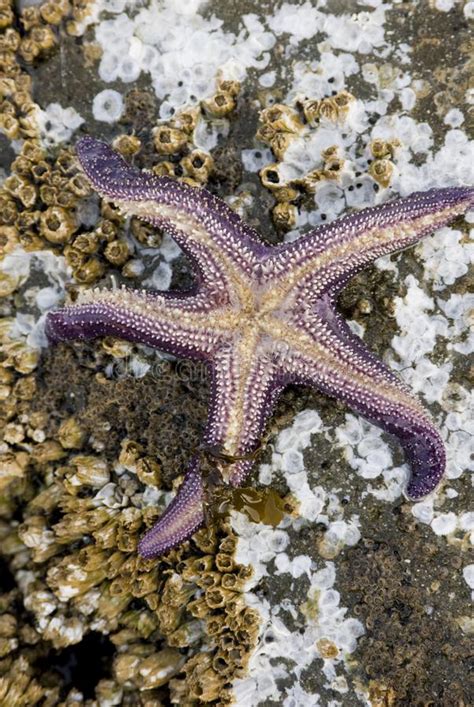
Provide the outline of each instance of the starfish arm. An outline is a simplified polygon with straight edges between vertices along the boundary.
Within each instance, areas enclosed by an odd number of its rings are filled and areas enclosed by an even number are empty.
[[[258,259],[266,249],[253,229],[246,225],[235,212],[222,201],[203,188],[196,188],[164,176],[159,177],[130,166],[105,143],[90,137],[85,137],[78,142],[76,148],[81,166],[97,192],[115,203],[128,215],[134,215],[155,225],[166,229],[195,264],[201,274],[214,270],[222,274],[231,269],[249,275]]]
[[[193,458],[183,483],[176,496],[153,528],[145,534],[139,545],[139,553],[146,557],[155,557],[167,551],[189,537],[205,522],[204,505],[206,501],[205,488],[214,476],[217,482],[223,481],[235,487],[241,485],[253,467],[261,435],[283,382],[275,377],[273,366],[269,366],[265,356],[259,358],[254,351],[252,356],[245,352],[246,345],[236,348],[228,346],[222,348],[214,358],[210,409],[200,453]]]
[[[411,468],[411,475],[407,488],[407,496],[415,501],[434,490],[444,473],[446,458],[443,441],[428,415],[417,400],[394,374],[365,349],[363,342],[352,343],[332,335],[321,337],[321,329],[319,333],[320,346],[310,345],[310,337],[301,336],[298,342],[288,354],[283,364],[289,379],[295,383],[313,386],[331,397],[344,401],[350,408],[397,438],[401,444]]]
[[[405,198],[386,203],[339,219],[327,226],[320,227],[294,242],[281,246],[279,252],[268,259],[267,267],[282,298],[286,293],[292,302],[314,301],[327,291],[338,292],[352,276],[379,257],[408,247],[451,221],[474,205],[474,188],[455,187],[415,193]]]
[[[86,291],[81,294],[79,302],[48,313],[46,321],[46,334],[52,343],[69,340],[113,336],[137,343],[142,343],[169,353],[194,358],[209,358],[225,336],[227,319],[224,315],[224,310],[218,308],[208,311],[209,307],[201,296],[176,297],[122,288],[118,290]]]

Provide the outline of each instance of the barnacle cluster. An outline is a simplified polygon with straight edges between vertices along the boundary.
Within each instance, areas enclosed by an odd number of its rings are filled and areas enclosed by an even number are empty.
[[[295,226],[298,213],[297,205],[305,195],[314,193],[318,184],[323,181],[338,179],[344,167],[344,160],[340,155],[336,145],[326,148],[321,155],[321,167],[310,171],[302,177],[288,179],[283,166],[286,151],[296,139],[306,136],[322,122],[343,122],[347,116],[351,103],[356,99],[346,91],[342,91],[334,96],[318,100],[305,99],[297,102],[295,107],[282,104],[275,104],[261,111],[260,118],[261,124],[257,132],[257,138],[270,147],[277,161],[265,166],[260,172],[260,178],[263,186],[270,190],[277,201],[272,211],[274,225],[281,230],[289,230]]]
[[[229,116],[236,107],[236,102],[240,87],[239,82],[219,78],[217,82],[216,92],[209,98],[202,101],[200,106],[183,109],[168,120],[161,123],[153,129],[153,141],[156,152],[163,158],[153,168],[154,174],[176,177],[180,180],[194,186],[205,186],[213,175],[214,169],[214,160],[209,151],[195,147],[196,132],[203,124],[208,125],[221,121]]]

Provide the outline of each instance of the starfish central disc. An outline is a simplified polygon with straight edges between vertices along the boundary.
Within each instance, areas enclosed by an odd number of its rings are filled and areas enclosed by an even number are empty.
[[[85,137],[76,146],[81,165],[96,191],[119,206],[123,212],[143,219],[156,226],[166,228],[190,260],[196,272],[196,286],[188,292],[154,292],[125,289],[84,291],[76,303],[48,314],[47,333],[51,342],[111,335],[147,345],[181,357],[207,361],[211,369],[211,401],[201,452],[191,460],[182,486],[155,526],[142,539],[138,551],[147,558],[160,555],[192,535],[204,522],[205,489],[210,464],[216,466],[219,480],[238,487],[250,472],[266,424],[279,393],[289,384],[309,385],[339,400],[398,439],[412,468],[406,495],[417,500],[435,489],[445,470],[444,444],[429,415],[405,385],[351,331],[335,307],[337,295],[351,277],[378,257],[406,248],[452,220],[474,204],[474,189],[465,187],[435,189],[352,214],[313,231],[294,242],[272,247],[264,245],[255,231],[244,223],[227,205],[209,192],[131,168],[107,144]]]

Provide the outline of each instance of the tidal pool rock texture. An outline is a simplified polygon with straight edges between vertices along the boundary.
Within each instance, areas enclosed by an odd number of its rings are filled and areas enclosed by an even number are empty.
[[[303,387],[290,387],[280,396],[245,486],[234,489],[216,486],[216,464],[230,463],[222,448],[201,449],[210,393],[210,372],[205,362],[187,361],[114,336],[49,345],[45,329],[48,312],[90,298],[93,290],[187,290],[196,274],[165,224],[148,225],[94,193],[76,158],[75,145],[86,133],[109,144],[130,166],[213,192],[273,246],[298,252],[300,236],[337,218],[420,191],[474,186],[471,39],[474,3],[450,0],[419,2],[293,2],[245,0],[239,4],[193,0],[104,0],[16,3],[0,0],[0,519],[0,705],[239,705],[243,706],[469,705],[468,662],[474,627],[470,608],[474,570],[469,554],[474,528],[471,482],[473,438],[469,356],[472,352],[472,210],[405,251],[381,257],[346,283],[335,304],[352,331],[416,396],[432,417],[446,451],[446,474],[439,488],[421,500],[409,501],[404,494],[409,478],[408,458],[394,439],[339,402]],[[139,556],[138,543],[175,497],[189,462],[197,454],[203,466],[205,526],[176,548],[151,560]]]

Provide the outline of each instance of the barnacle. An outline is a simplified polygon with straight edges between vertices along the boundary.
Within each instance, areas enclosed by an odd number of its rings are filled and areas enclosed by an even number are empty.
[[[278,202],[272,210],[272,218],[276,227],[289,230],[295,226],[297,221],[298,211],[296,206],[288,202]]]
[[[207,182],[214,168],[214,163],[211,155],[201,150],[195,150],[181,160],[181,164],[185,171],[185,173],[198,182],[204,184]]]
[[[227,91],[220,90],[211,97],[202,101],[202,105],[206,112],[215,117],[224,117],[233,111],[236,106],[235,96],[231,93]]]
[[[63,244],[68,242],[73,234],[77,230],[77,225],[74,217],[69,211],[62,207],[54,205],[47,208],[40,216],[40,232],[43,237],[53,244]]]
[[[275,131],[286,131],[298,133],[303,129],[303,124],[300,119],[298,112],[290,107],[283,104],[276,104],[260,112],[260,120],[264,123],[270,125]]]
[[[94,256],[87,258],[79,265],[74,269],[74,276],[77,281],[83,284],[90,284],[101,278],[104,272],[104,264],[97,258]]]
[[[114,265],[123,265],[127,261],[130,256],[130,249],[128,243],[124,240],[116,240],[107,244],[107,245],[104,251],[104,255],[108,261]]]
[[[281,173],[281,169],[277,163],[276,163],[265,166],[259,173],[260,178],[262,182],[263,186],[271,190],[274,190],[286,185],[286,182],[284,178]]]
[[[125,157],[130,157],[138,153],[141,147],[141,143],[140,139],[133,135],[122,134],[115,138],[112,144],[114,148],[121,154]]]
[[[163,125],[158,127],[153,130],[154,145],[156,150],[159,154],[174,154],[183,150],[186,146],[188,141],[188,137],[186,133],[180,130]]]
[[[394,165],[389,159],[376,159],[369,165],[369,173],[372,177],[381,187],[386,188],[389,186],[394,170]]]

